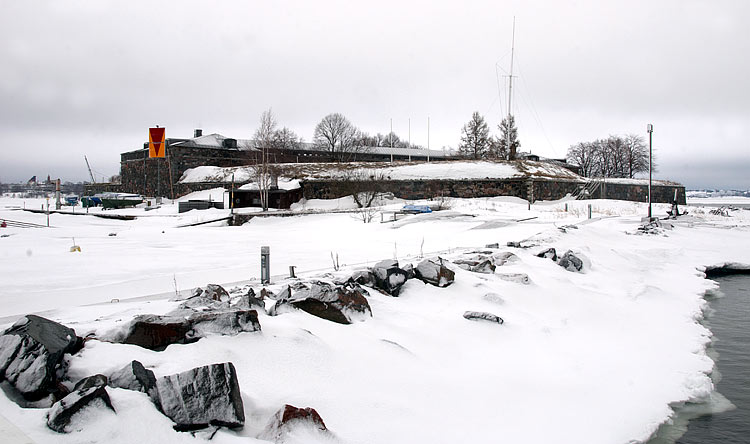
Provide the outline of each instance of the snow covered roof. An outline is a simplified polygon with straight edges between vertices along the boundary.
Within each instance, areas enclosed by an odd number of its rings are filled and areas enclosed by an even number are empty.
[[[214,133],[183,140],[176,142],[170,143],[170,146],[175,147],[194,147],[217,148],[226,148],[224,141],[229,138],[217,133]],[[253,141],[249,139],[234,139],[236,142],[236,148],[242,150],[251,150],[255,149],[254,146]]]
[[[324,180],[342,178],[362,172],[369,175],[373,173],[382,174],[387,180],[433,180],[437,179],[458,180],[506,179],[531,177],[570,180],[584,180],[582,177],[567,169],[557,165],[542,162],[522,161],[509,162],[505,161],[465,161],[445,161],[430,163],[398,162],[311,163],[301,163],[279,164],[274,166],[283,172],[281,176],[303,180]],[[233,172],[235,175],[235,182],[250,181],[252,176],[252,167],[232,167],[224,168],[204,166],[187,170],[180,179],[180,183],[207,182],[229,182]]]

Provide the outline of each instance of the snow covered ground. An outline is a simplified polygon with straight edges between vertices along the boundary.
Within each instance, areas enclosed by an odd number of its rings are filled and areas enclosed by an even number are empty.
[[[669,403],[706,397],[713,389],[708,374],[714,365],[704,352],[711,333],[699,323],[706,305],[702,295],[716,286],[701,274],[702,267],[730,262],[750,264],[750,211],[736,209],[727,216],[712,214],[709,208],[688,207],[689,214],[658,234],[636,234],[645,204],[614,201],[538,202],[529,210],[525,201],[513,198],[450,200],[451,209],[400,218],[397,222],[365,224],[353,214],[318,214],[279,218],[255,218],[239,228],[217,224],[179,228],[188,223],[226,216],[222,210],[194,211],[178,215],[174,204],[156,210],[130,209],[115,212],[140,216],[131,222],[61,214],[50,215],[51,228],[0,228],[0,327],[5,328],[20,315],[35,312],[74,328],[78,335],[103,335],[126,324],[135,314],[170,312],[178,304],[169,299],[204,284],[252,285],[259,290],[260,246],[271,246],[272,291],[282,287],[289,264],[304,278],[331,278],[394,256],[403,264],[439,254],[447,260],[494,242],[519,256],[520,262],[499,267],[493,275],[472,273],[456,267],[456,284],[441,289],[410,279],[397,299],[371,290],[368,298],[374,317],[351,325],[334,324],[301,312],[259,317],[263,332],[209,337],[189,345],[173,345],[159,353],[134,346],[91,341],[70,362],[69,377],[74,380],[96,373],[108,374],[137,358],[160,377],[211,363],[231,361],[238,370],[247,421],[242,431],[219,430],[213,442],[266,442],[255,439],[277,409],[286,404],[315,407],[337,439],[299,435],[293,442],[392,443],[629,443],[645,440],[672,412]],[[196,442],[190,434],[173,431],[169,419],[159,414],[145,395],[120,389],[109,389],[116,413],[88,410],[76,419],[77,431],[62,436],[45,427],[46,410],[22,409],[0,395],[0,413],[38,443]],[[586,259],[585,273],[572,273],[535,254],[550,246],[562,253],[570,249]],[[0,198],[0,218],[46,225],[46,215],[22,211],[23,200]],[[492,312],[506,320],[502,326],[468,321],[461,316],[468,310]],[[350,200],[305,202],[296,209],[350,208]],[[526,273],[532,283],[525,285],[502,279],[500,273]],[[524,249],[504,247],[508,241],[523,241],[534,246]],[[393,212],[404,203],[394,201],[380,209]],[[339,272],[332,270],[332,254],[343,266]],[[655,205],[654,214],[665,214],[668,205]],[[42,202],[26,200],[26,208],[38,208]],[[70,252],[74,238],[81,252]],[[595,218],[587,220],[589,203]]]

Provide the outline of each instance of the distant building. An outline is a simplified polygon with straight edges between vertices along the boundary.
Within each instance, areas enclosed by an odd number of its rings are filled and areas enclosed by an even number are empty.
[[[252,140],[229,138],[217,133],[203,135],[202,129],[196,129],[192,138],[166,138],[166,157],[161,159],[148,159],[148,142],[144,143],[144,148],[121,154],[121,182],[120,191],[152,195],[160,194],[170,196],[175,185],[186,170],[200,166],[214,166],[225,167],[257,164],[260,160],[260,150],[256,149]],[[393,161],[434,161],[455,159],[456,155],[451,151],[380,147],[365,147],[346,156],[348,161],[372,162]],[[268,158],[270,163],[307,163],[330,162],[338,160],[339,154],[321,150],[311,143],[301,143],[298,149],[268,149]]]

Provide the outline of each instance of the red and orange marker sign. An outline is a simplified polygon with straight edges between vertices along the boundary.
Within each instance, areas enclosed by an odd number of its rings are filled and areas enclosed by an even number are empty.
[[[165,128],[149,128],[149,158],[164,158],[165,156],[166,145],[165,144]]]

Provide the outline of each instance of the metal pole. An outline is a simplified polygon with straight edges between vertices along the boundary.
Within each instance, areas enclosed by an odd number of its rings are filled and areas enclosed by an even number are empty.
[[[647,131],[649,135],[649,172],[648,195],[648,214],[649,220],[652,216],[652,156],[652,141],[653,125],[648,123],[647,127]]]
[[[430,118],[428,115],[427,124],[427,161],[429,164],[430,158]]]

